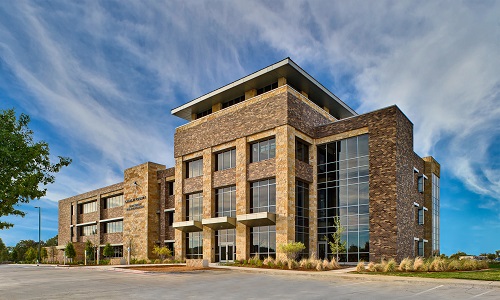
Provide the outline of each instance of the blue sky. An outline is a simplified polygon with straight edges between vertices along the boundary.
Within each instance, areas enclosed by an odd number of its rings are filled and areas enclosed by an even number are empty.
[[[42,240],[57,235],[57,200],[96,188],[122,181],[124,169],[150,160],[173,167],[173,132],[185,121],[170,115],[170,109],[282,59],[288,56],[360,114],[396,103],[413,122],[415,151],[422,156],[433,155],[441,164],[441,250],[448,255],[459,250],[471,253],[490,252],[500,249],[500,8],[499,1],[159,1],[19,1],[2,1],[0,5],[0,109],[12,108],[31,116],[36,139],[48,141],[52,154],[72,157],[73,164],[56,175],[56,183],[50,186],[46,197],[21,207],[29,214],[24,218],[4,218],[16,224],[13,229],[0,231],[0,236],[7,245],[14,245],[21,239],[37,239],[38,222],[36,206],[42,206]]]

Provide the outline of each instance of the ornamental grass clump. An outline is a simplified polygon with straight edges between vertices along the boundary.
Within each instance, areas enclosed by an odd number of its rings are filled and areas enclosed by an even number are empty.
[[[441,272],[446,271],[447,267],[447,263],[446,263],[445,259],[444,259],[440,257],[435,257],[430,264],[429,271],[437,272]]]
[[[384,266],[383,272],[395,272],[397,268],[397,264],[395,260],[391,258]]]
[[[367,267],[366,270],[370,272],[376,272],[375,264],[376,265],[374,262],[369,262]]]
[[[364,272],[365,270],[365,265],[363,261],[359,261],[356,267],[356,271],[359,272]]]
[[[268,267],[272,268],[274,267],[276,263],[274,259],[272,257],[268,257],[264,259],[263,264],[264,265]]]
[[[447,267],[447,270],[452,271],[458,271],[462,270],[462,265],[460,261],[458,260],[452,259],[454,260],[450,260]]]
[[[420,257],[416,257],[413,264],[413,270],[416,271],[423,271],[424,269],[424,260]],[[426,268],[425,270],[427,270]]]
[[[323,265],[321,260],[317,260],[316,263],[316,267],[315,267],[317,271],[322,271],[323,269]]]
[[[399,271],[405,272],[409,272],[414,270],[414,261],[411,259],[407,257],[402,260],[398,268]]]
[[[331,266],[329,261],[326,259],[325,258],[322,262],[322,268],[325,270],[331,270]]]
[[[335,258],[332,258],[330,262],[330,269],[339,269],[340,267],[340,266]]]

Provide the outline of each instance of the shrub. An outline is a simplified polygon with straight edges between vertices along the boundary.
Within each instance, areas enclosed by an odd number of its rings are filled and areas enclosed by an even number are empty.
[[[321,260],[317,260],[316,263],[316,267],[315,267],[317,271],[322,271],[323,269],[323,265]]]
[[[153,248],[153,253],[161,257],[159,258],[162,260],[166,257],[170,257],[172,256],[172,252],[169,248],[165,246],[161,246],[155,245]]]
[[[263,264],[271,268],[273,268],[275,265],[276,264],[274,259],[272,257],[268,257],[264,259]]]
[[[163,262],[159,259],[156,259],[152,262],[155,264],[159,264]]]
[[[383,271],[385,268],[385,263],[386,265],[385,261],[384,261],[380,263],[376,263],[374,266],[374,271],[377,272],[383,272]]]
[[[359,272],[364,272],[365,270],[365,265],[363,261],[359,261],[356,267],[356,271]]]
[[[288,269],[296,269],[298,267],[298,263],[293,259],[287,259],[287,263]]]
[[[109,265],[110,261],[111,260],[105,259],[103,259],[99,261],[99,265]]]
[[[450,271],[458,271],[462,269],[462,267],[460,261],[458,260],[452,259],[454,260],[450,260],[447,269]]]
[[[324,270],[328,270],[332,269],[330,267],[330,262],[326,259],[325,258],[322,262],[322,266]]]
[[[397,264],[395,260],[391,258],[385,265],[383,271],[386,272],[395,272],[397,268]]]
[[[253,266],[257,266],[258,265],[260,261],[260,257],[257,255],[256,255],[252,257],[248,260],[248,264]]]
[[[435,257],[430,264],[429,269],[429,271],[439,272],[446,271],[447,267],[446,260],[439,257]]]
[[[281,251],[286,254],[287,258],[296,260],[295,259],[298,254],[306,248],[304,244],[301,242],[290,242],[286,244],[280,244],[279,247],[280,251]]]
[[[340,266],[336,260],[335,258],[332,258],[330,262],[330,269],[339,269],[340,267]]]

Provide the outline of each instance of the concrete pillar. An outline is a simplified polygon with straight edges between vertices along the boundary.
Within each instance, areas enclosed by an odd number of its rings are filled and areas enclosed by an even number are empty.
[[[285,77],[281,77],[279,78],[278,79],[278,87],[282,86],[287,84],[287,79]]]
[[[252,89],[245,92],[245,100],[247,100],[251,98],[256,96],[257,95],[257,91],[256,89]]]
[[[212,177],[214,169],[214,161],[212,153],[211,148],[203,150],[203,218],[207,219],[215,216],[215,193],[212,184]],[[203,258],[211,262],[215,262],[215,231],[209,228],[204,226],[203,231]]]
[[[249,148],[247,145],[246,138],[241,138],[236,140],[236,201],[237,215],[250,213],[250,208],[249,185],[247,181],[247,165],[249,161]],[[250,254],[250,229],[246,226],[240,223],[237,223],[236,232],[236,259],[240,260],[249,258]]]
[[[279,245],[295,241],[295,129],[290,126],[286,125],[276,129],[276,235],[277,259],[286,259],[286,255],[279,250]]]
[[[183,193],[183,185],[185,170],[185,165],[181,157],[177,157],[175,160],[175,182],[174,187],[175,203],[175,207],[174,222],[180,222],[185,221],[186,211],[186,207],[185,196]],[[179,230],[175,230],[175,242],[174,246],[175,250],[175,258],[179,260],[185,258],[186,252],[185,246],[186,242],[185,234]]]

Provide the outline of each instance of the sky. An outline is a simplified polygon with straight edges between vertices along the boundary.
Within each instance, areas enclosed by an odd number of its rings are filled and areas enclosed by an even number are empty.
[[[150,160],[173,167],[173,136],[175,128],[187,122],[170,114],[171,109],[278,61],[289,57],[357,112],[364,113],[395,104],[414,122],[414,151],[421,156],[433,155],[441,164],[441,252],[451,254],[460,251],[475,254],[500,250],[500,1],[152,1],[17,1],[0,2],[0,109],[15,108],[16,112],[30,115],[35,138],[49,143],[52,157],[69,156],[74,162],[56,175],[56,183],[48,186],[47,196],[20,207],[29,214],[24,218],[12,217],[1,218],[16,225],[10,230],[0,230],[0,236],[6,245],[14,246],[21,239],[38,240],[38,205],[42,212],[42,241],[57,235],[57,200],[122,181],[124,169]]]

